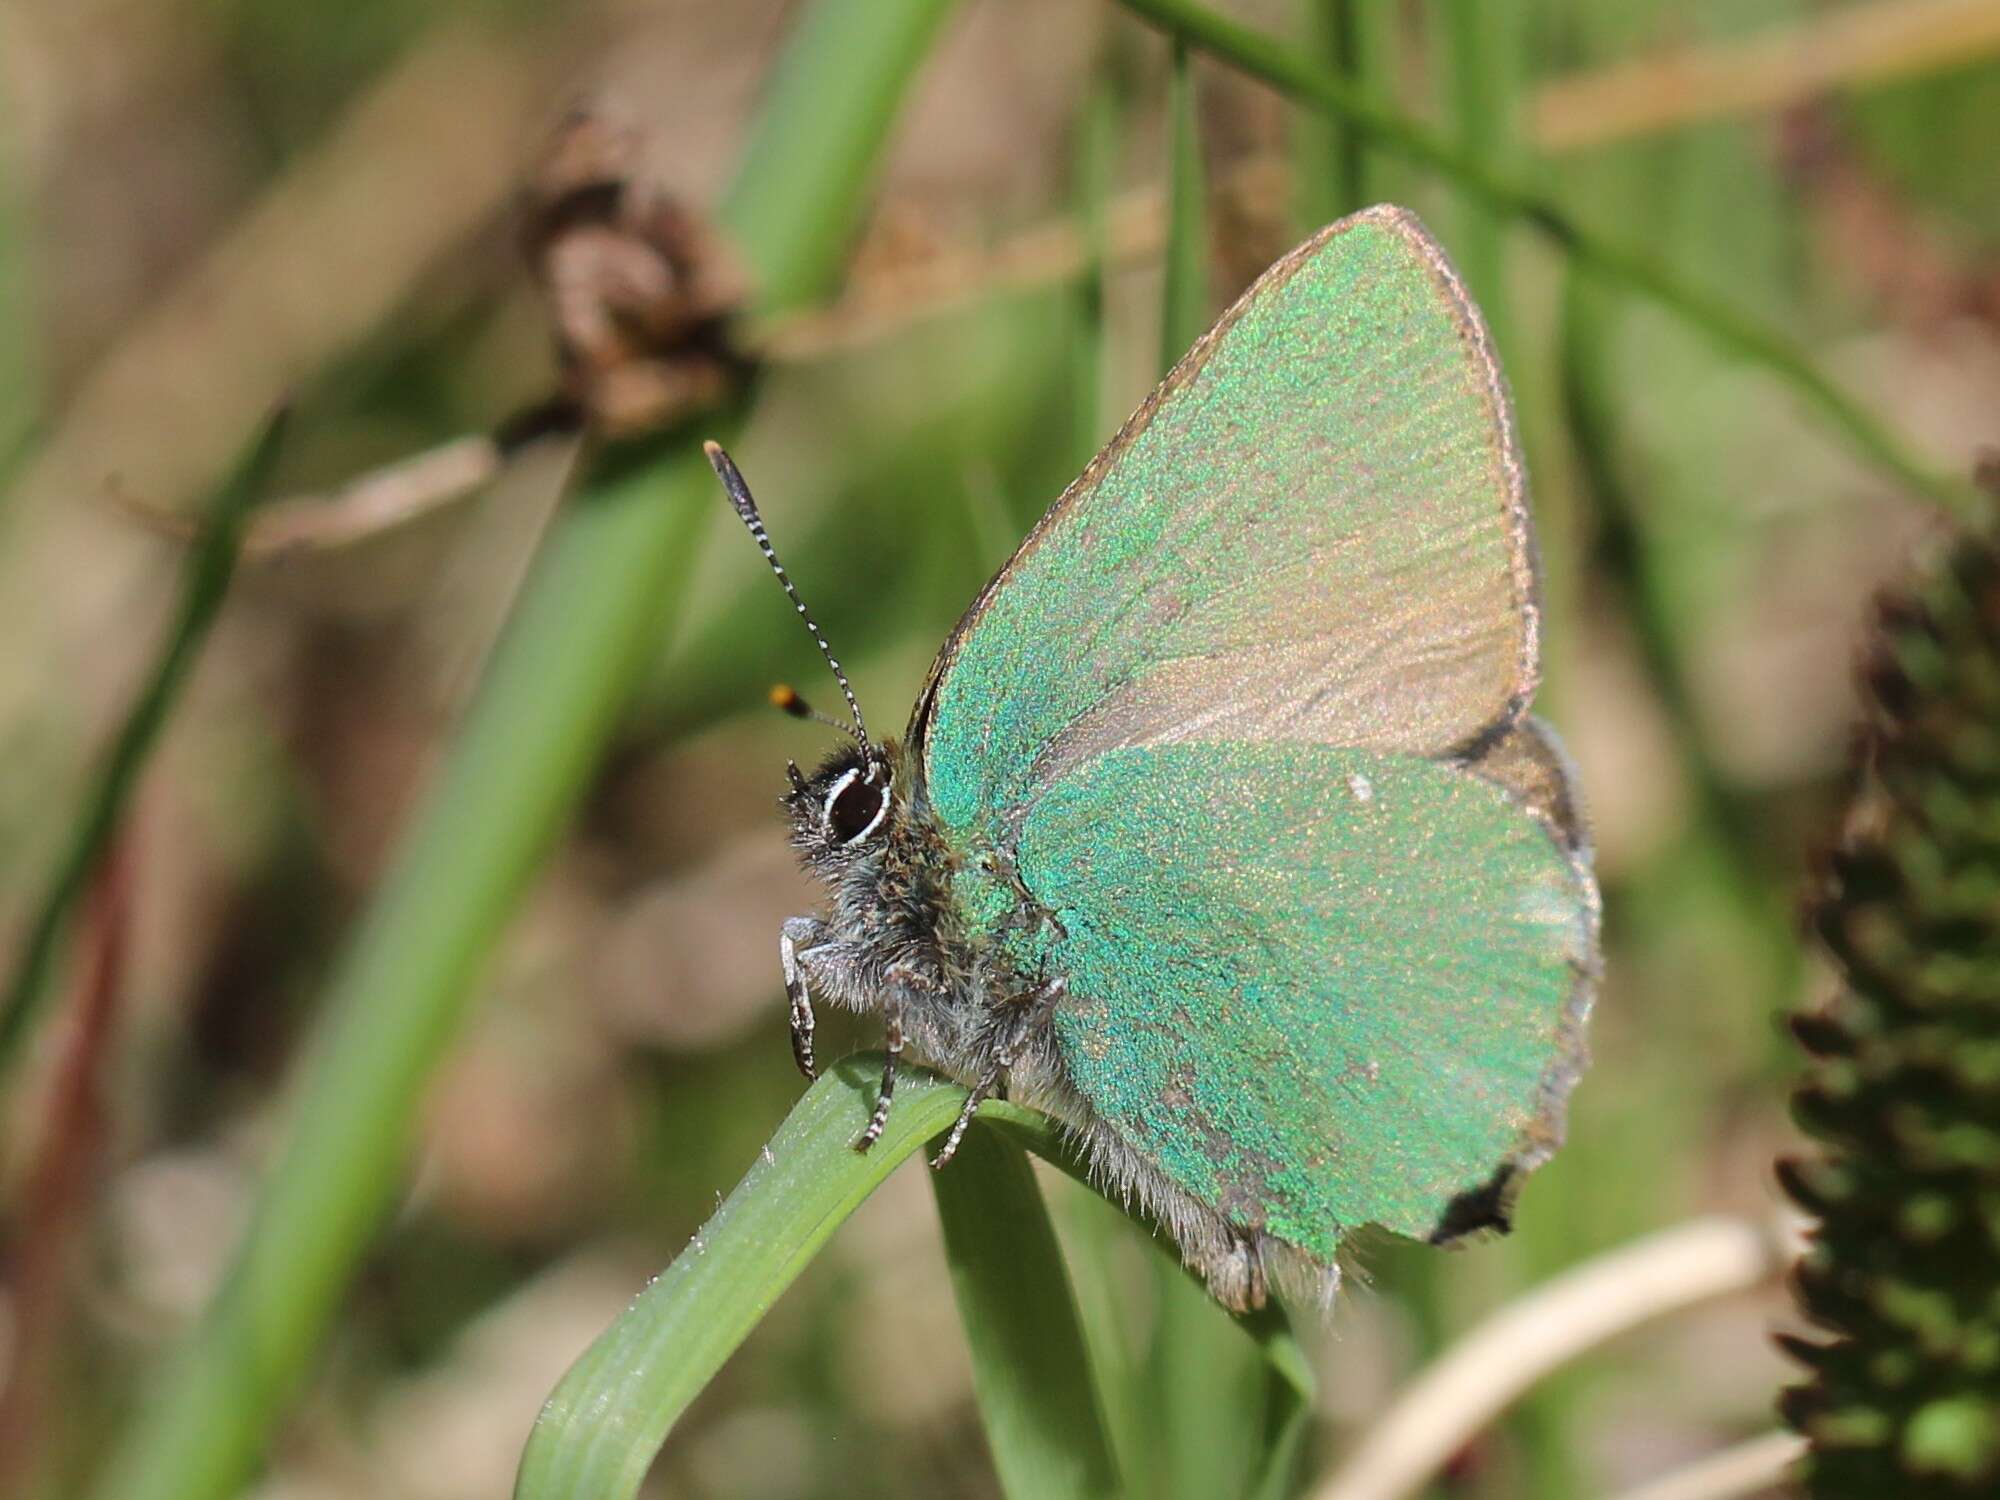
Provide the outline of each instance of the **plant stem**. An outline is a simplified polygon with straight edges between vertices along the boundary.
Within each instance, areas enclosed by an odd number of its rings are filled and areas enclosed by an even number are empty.
[[[1186,45],[1175,44],[1169,92],[1169,194],[1161,327],[1161,371],[1169,369],[1205,330],[1211,320],[1209,285],[1209,250],[1204,173],[1191,57]]]
[[[1329,1480],[1313,1493],[1313,1500],[1393,1500],[1415,1492],[1458,1449],[1522,1392],[1570,1359],[1629,1328],[1670,1312],[1757,1285],[1778,1273],[1788,1257],[1771,1228],[1716,1216],[1679,1225],[1583,1263],[1508,1304],[1450,1348],[1413,1381]]]
[[[186,561],[179,605],[153,666],[117,733],[57,865],[48,890],[31,925],[12,978],[0,1003],[0,1086],[28,1038],[69,913],[86,886],[125,813],[140,774],[195,659],[220,610],[234,570],[245,516],[264,490],[282,438],[283,414],[272,419],[242,462],[219,489],[200,536]]]

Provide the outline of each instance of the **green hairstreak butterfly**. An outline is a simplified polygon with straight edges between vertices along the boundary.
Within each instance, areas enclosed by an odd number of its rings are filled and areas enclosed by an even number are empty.
[[[1599,963],[1599,902],[1569,769],[1552,732],[1526,713],[1538,678],[1541,620],[1522,460],[1494,348],[1462,281],[1412,214],[1381,206],[1331,225],[1272,266],[1189,352],[974,601],[940,650],[902,741],[871,739],[841,668],[807,616],[848,704],[850,740],[808,777],[792,766],[788,809],[801,859],[830,888],[831,914],[786,921],[780,952],[798,1063],[812,1075],[813,996],[884,1014],[889,1062],[861,1149],[880,1135],[906,1044],[971,1090],[938,1164],[944,1164],[980,1099],[1006,1089],[1066,1121],[1103,1183],[1152,1209],[1222,1303],[1244,1310],[1278,1283],[1330,1299],[1343,1237],[1364,1224],[1439,1242],[1505,1223],[1514,1184],[1559,1143]],[[802,617],[806,616],[735,466],[711,444],[711,461]]]

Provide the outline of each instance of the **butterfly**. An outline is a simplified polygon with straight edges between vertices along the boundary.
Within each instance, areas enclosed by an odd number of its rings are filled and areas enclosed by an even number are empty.
[[[1101,1184],[1150,1210],[1223,1305],[1247,1311],[1278,1288],[1330,1302],[1344,1239],[1365,1224],[1440,1244],[1507,1221],[1516,1184],[1559,1145],[1600,967],[1600,904],[1572,772],[1553,731],[1527,713],[1538,680],[1542,621],[1522,455],[1492,340],[1462,280],[1413,214],[1383,205],[1331,224],[1270,267],[1195,346],[1044,516],[962,617],[938,653],[901,741],[871,739],[849,681],[780,563],[740,471],[716,445],[707,449],[726,490],[833,670],[852,723],[784,701],[849,738],[809,776],[792,764],[785,805],[801,862],[828,888],[830,911],[784,922],[779,953],[799,1068],[813,1077],[814,997],[883,1015],[887,1061],[861,1150],[881,1135],[906,1047],[965,1085],[968,1098],[935,1163],[947,1163],[981,1100],[1006,1093],[1063,1121]]]

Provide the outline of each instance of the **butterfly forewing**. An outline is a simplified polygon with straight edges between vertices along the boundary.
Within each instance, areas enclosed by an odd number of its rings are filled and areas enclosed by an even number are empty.
[[[1385,207],[1336,223],[1274,266],[1221,320],[1046,517],[961,623],[936,666],[915,723],[930,799],[947,827],[1000,836],[1049,785],[1106,748],[1197,740],[1300,741],[1441,755],[1475,748],[1518,718],[1535,684],[1538,622],[1521,468],[1503,386],[1480,317],[1441,253],[1412,215]]]

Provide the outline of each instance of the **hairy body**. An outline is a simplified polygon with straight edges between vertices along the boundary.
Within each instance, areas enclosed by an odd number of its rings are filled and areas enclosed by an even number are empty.
[[[1007,849],[953,845],[927,803],[915,759],[898,741],[865,750],[857,746],[837,750],[809,778],[795,771],[785,805],[801,860],[830,890],[829,917],[793,917],[782,927],[781,954],[792,1011],[795,1056],[809,1077],[814,1075],[812,997],[822,997],[858,1012],[883,1013],[889,1057],[875,1115],[859,1143],[865,1150],[880,1132],[892,1100],[895,1066],[906,1045],[969,1090],[966,1105],[935,1165],[944,1168],[979,1103],[986,1097],[1015,1097],[1065,1124],[1102,1188],[1142,1207],[1169,1227],[1187,1264],[1201,1274],[1218,1300],[1240,1312],[1263,1304],[1272,1272],[1323,1303],[1338,1289],[1339,1268],[1314,1264],[1248,1223],[1236,1223],[1184,1191],[1095,1114],[1071,1080],[1051,1024],[1067,993],[1067,978],[1038,955],[1061,921],[1023,882]]]

